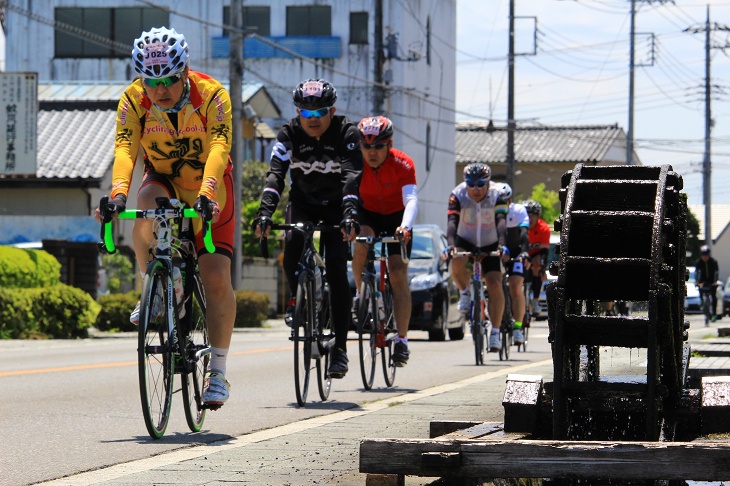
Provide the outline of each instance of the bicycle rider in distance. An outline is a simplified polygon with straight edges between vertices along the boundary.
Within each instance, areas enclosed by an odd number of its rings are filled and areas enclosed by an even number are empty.
[[[341,233],[323,232],[321,238],[324,244],[326,273],[330,288],[332,312],[336,344],[332,349],[329,373],[332,378],[343,378],[348,371],[347,342],[352,301],[347,273],[348,242],[353,240],[359,231],[359,225],[356,220],[363,160],[360,148],[360,135],[357,127],[344,116],[335,115],[336,89],[330,82],[322,79],[309,79],[299,84],[293,92],[293,101],[298,115],[286,123],[279,132],[271,155],[270,166],[256,219],[253,224],[257,237],[268,236],[272,222],[271,217],[276,209],[285,186],[285,178],[289,170],[291,179],[290,196],[286,219],[287,223],[309,222],[340,225]],[[284,268],[292,297],[296,295],[298,262],[303,249],[304,237],[298,231],[288,231],[284,253]],[[296,297],[288,303],[286,323],[290,326]]]
[[[448,209],[447,238],[449,245],[445,252],[444,257],[452,255],[454,251],[476,251],[484,253],[495,251],[505,246],[506,238],[506,217],[508,210],[508,202],[502,198],[502,184],[491,183],[491,170],[488,165],[481,163],[471,163],[464,168],[464,182],[455,187],[449,198]],[[489,339],[489,351],[499,351],[501,344],[500,329],[504,305],[500,256],[485,256],[481,262],[481,268],[488,290],[488,313],[493,327]],[[470,305],[469,277],[466,266],[469,258],[454,256],[451,268],[451,275],[460,292],[458,308],[461,313],[468,313]]]
[[[202,401],[221,406],[229,397],[230,383],[225,379],[226,365],[236,313],[236,304],[231,278],[231,263],[234,237],[235,197],[233,193],[232,162],[229,156],[231,145],[231,101],[228,93],[220,83],[207,75],[190,69],[188,46],[184,36],[173,29],[161,27],[144,32],[134,41],[132,64],[138,77],[127,88],[118,105],[111,199],[117,213],[125,210],[134,168],[140,147],[144,152],[144,177],[137,195],[136,209],[152,209],[157,207],[155,197],[176,198],[201,212],[200,196],[209,197],[215,253],[208,253],[203,243],[201,219],[193,220],[200,273],[207,299],[207,322],[212,355],[205,378]],[[152,221],[136,219],[133,228],[133,242],[137,263],[143,277],[147,265],[150,247],[154,240]],[[139,324],[140,302],[129,317],[132,323]],[[98,207],[95,218],[101,222]]]
[[[711,256],[711,252],[708,245],[703,245],[700,250],[700,258],[695,262],[696,274],[696,284],[699,290],[702,288],[709,289],[704,293],[709,294],[712,314],[711,321],[714,322],[717,320],[717,283],[719,276],[719,265],[716,259]],[[702,296],[703,300],[707,296]]]
[[[393,147],[393,123],[385,116],[363,117],[358,126],[361,138],[360,145],[365,162],[360,187],[361,208],[358,216],[361,228],[361,236],[400,235],[407,246],[407,256],[410,256],[412,245],[411,232],[418,210],[418,203],[415,166],[410,156]],[[411,296],[408,279],[408,264],[402,260],[399,243],[387,243],[388,258],[387,263],[393,295],[394,314],[398,333],[392,358],[397,367],[407,364],[410,354],[407,338],[411,312]],[[367,251],[367,244],[356,243],[354,250],[352,266],[358,300]]]
[[[524,205],[528,214],[529,222],[528,236],[529,242],[528,252],[531,259],[531,267],[528,276],[530,280],[532,293],[532,303],[531,307],[533,315],[540,311],[537,308],[539,298],[543,282],[547,280],[547,271],[550,243],[550,238],[551,232],[550,227],[541,217],[542,207],[539,202],[532,200],[527,200]]]
[[[512,316],[514,320],[513,327],[513,341],[515,345],[522,345],[524,341],[523,322],[526,310],[524,286],[525,276],[530,267],[530,260],[528,252],[529,244],[528,234],[529,218],[525,206],[513,202],[513,195],[511,187],[507,184],[503,184],[501,196],[509,205],[506,221],[506,249],[503,253],[502,258],[508,278]],[[514,259],[509,258],[514,254]]]

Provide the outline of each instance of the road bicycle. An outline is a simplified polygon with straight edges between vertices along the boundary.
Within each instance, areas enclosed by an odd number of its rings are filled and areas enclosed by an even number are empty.
[[[191,431],[200,432],[208,409],[216,410],[221,405],[209,405],[201,401],[205,375],[210,356],[210,345],[208,339],[205,294],[199,272],[192,219],[202,216],[194,209],[188,208],[178,200],[159,196],[156,200],[157,208],[145,210],[128,209],[118,213],[118,219],[145,219],[153,221],[153,230],[156,241],[150,249],[152,258],[147,265],[142,291],[138,329],[138,369],[141,404],[146,428],[153,439],[161,439],[168,425],[174,388],[174,374],[180,374],[186,421]],[[99,250],[103,253],[116,253],[112,224],[115,207],[105,195],[99,205],[102,226]],[[201,207],[205,208],[203,216],[204,243],[208,252],[215,253],[210,226],[211,215],[208,209],[209,200],[201,195]],[[182,286],[174,281],[179,272]]]
[[[317,224],[310,222],[291,224],[274,224],[267,226],[274,230],[299,231],[304,237],[304,247],[298,263],[296,301],[292,323],[290,340],[294,342],[294,375],[296,398],[299,406],[305,406],[309,387],[311,370],[316,368],[318,387],[321,400],[326,401],[330,394],[332,378],[329,373],[330,350],[335,344],[328,284],[326,280],[326,271],[324,259],[314,246],[314,232],[340,231],[340,226]],[[262,238],[260,247],[264,257],[269,257],[265,238]]]
[[[498,252],[460,251],[454,251],[451,256],[462,257],[468,257],[472,265],[472,277],[470,285],[471,302],[469,310],[466,316],[469,322],[471,334],[473,339],[476,365],[484,365],[484,356],[487,351],[487,340],[491,327],[491,323],[488,318],[486,310],[485,288],[481,273],[481,263],[482,259],[490,256],[497,256]]]
[[[502,281],[502,285],[504,297],[504,308],[502,316],[502,322],[500,327],[501,343],[499,354],[500,360],[508,360],[511,347],[514,343],[514,317],[512,311],[512,299],[509,286],[509,279],[510,275],[506,272],[503,272]],[[522,292],[525,296],[525,311],[522,322],[523,338],[523,342],[517,346],[518,351],[526,351],[526,347],[531,317],[529,311],[529,287],[523,284]],[[513,258],[506,263],[514,267],[516,263],[523,264],[520,260]]]
[[[705,327],[709,326],[712,319],[713,314],[712,303],[712,298],[711,296],[715,289],[713,286],[707,286],[703,285],[697,287],[699,291],[702,305],[702,310],[704,317]]]
[[[364,388],[369,391],[373,385],[378,354],[381,356],[384,378],[387,386],[391,387],[394,383],[397,365],[392,358],[394,343],[398,335],[394,315],[392,290],[388,271],[386,249],[388,243],[399,243],[401,257],[407,265],[408,259],[405,242],[400,237],[383,235],[358,237],[354,241],[368,245],[367,257],[360,290],[360,298],[357,311],[357,327],[361,376]],[[376,255],[375,246],[380,243],[380,253]],[[379,262],[379,275],[375,267],[375,260]]]

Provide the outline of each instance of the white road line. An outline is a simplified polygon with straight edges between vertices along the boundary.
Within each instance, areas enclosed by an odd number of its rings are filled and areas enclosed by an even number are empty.
[[[552,363],[551,359],[542,361],[512,366],[498,371],[489,372],[456,382],[437,386],[413,393],[408,393],[365,404],[356,409],[320,416],[222,441],[200,446],[173,451],[160,455],[45,482],[39,484],[66,486],[95,484],[193,459],[210,454],[216,453],[288,435],[385,409],[395,403],[410,402],[497,378],[527,369],[546,365]]]

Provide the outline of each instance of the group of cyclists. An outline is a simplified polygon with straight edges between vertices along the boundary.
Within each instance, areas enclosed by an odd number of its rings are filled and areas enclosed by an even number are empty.
[[[139,148],[144,152],[144,176],[136,197],[137,209],[155,208],[157,197],[175,198],[199,210],[202,195],[210,201],[215,252],[209,254],[202,242],[201,222],[196,223],[198,261],[207,301],[207,318],[211,355],[203,390],[203,402],[221,406],[229,397],[230,384],[226,378],[226,364],[237,309],[231,277],[236,208],[230,153],[233,133],[230,94],[216,79],[190,68],[188,46],[184,35],[163,26],[146,31],[133,43],[132,59],[137,78],[126,89],[118,105],[111,200],[117,212],[125,210]],[[256,236],[267,236],[289,173],[290,189],[286,214],[287,224],[310,221],[339,225],[341,232],[322,234],[335,337],[329,371],[331,378],[343,378],[348,371],[347,340],[352,304],[347,275],[348,245],[359,235],[397,235],[411,249],[411,231],[418,212],[417,183],[414,162],[407,154],[393,147],[394,126],[386,116],[364,117],[357,125],[336,113],[337,90],[324,79],[307,79],[294,88],[293,101],[297,115],[280,128],[273,149],[257,216],[252,226]],[[496,351],[500,345],[499,329],[503,310],[502,265],[507,269],[513,306],[515,345],[522,342],[521,326],[525,308],[523,282],[526,275],[539,283],[544,279],[549,239],[543,243],[539,203],[514,204],[509,185],[492,181],[489,166],[475,162],[464,169],[464,181],[453,190],[448,201],[448,252],[476,250],[498,253],[481,261],[489,297],[488,311],[493,327],[488,346]],[[399,244],[388,248],[388,264],[398,334],[392,359],[400,367],[409,361],[408,330],[412,304],[406,264],[401,257]],[[296,294],[296,272],[304,237],[293,230],[286,235],[283,264],[292,296]],[[139,270],[144,273],[154,235],[149,221],[135,220],[132,240]],[[453,256],[452,278],[462,292],[458,310],[465,312],[469,305],[468,280],[465,257]],[[367,252],[366,244],[354,243],[353,272],[358,290]],[[139,322],[139,302],[129,320]],[[288,312],[296,305],[290,300]]]

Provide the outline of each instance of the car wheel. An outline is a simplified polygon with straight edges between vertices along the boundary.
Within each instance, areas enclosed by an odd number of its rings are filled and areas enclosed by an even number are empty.
[[[466,319],[459,319],[459,327],[450,328],[448,329],[449,339],[453,341],[462,340],[465,335]],[[448,302],[449,301],[445,300],[443,306],[444,311],[443,312],[444,319],[448,321]]]
[[[434,321],[434,329],[429,330],[429,341],[445,341],[446,335],[446,321],[442,312]]]

